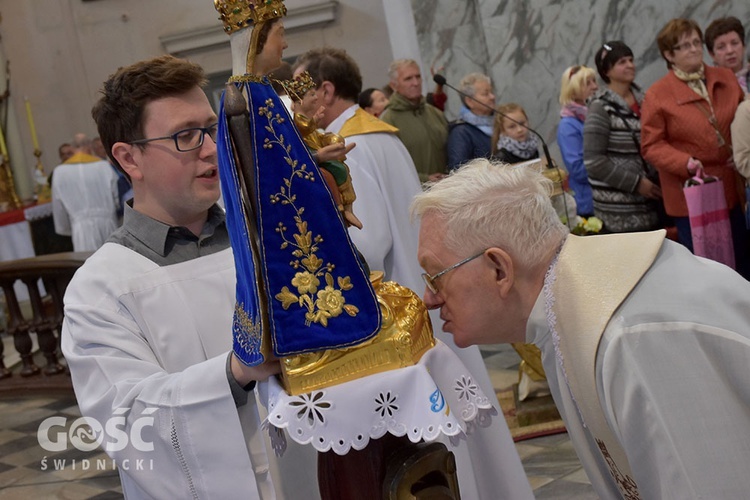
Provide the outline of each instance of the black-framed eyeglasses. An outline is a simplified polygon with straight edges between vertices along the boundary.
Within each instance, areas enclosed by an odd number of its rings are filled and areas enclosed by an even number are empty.
[[[205,127],[194,127],[181,130],[171,135],[162,137],[135,140],[128,143],[133,144],[145,144],[153,141],[164,140],[173,140],[177,151],[186,152],[200,148],[203,144],[205,135],[208,135],[216,144],[218,128],[218,123]]]
[[[460,261],[437,273],[433,275],[429,275],[428,273],[422,273],[422,278],[425,284],[430,291],[434,294],[438,294],[438,289],[435,281],[441,276],[452,270],[453,270],[483,255],[487,250],[487,248],[478,253],[465,259]]]

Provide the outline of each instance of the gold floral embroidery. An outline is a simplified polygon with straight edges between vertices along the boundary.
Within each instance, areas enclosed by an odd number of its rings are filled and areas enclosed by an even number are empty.
[[[270,135],[264,140],[263,148],[270,149],[276,147],[281,147],[285,154],[285,160],[291,169],[291,174],[284,181],[278,192],[270,196],[270,203],[290,207],[294,212],[295,232],[288,237],[289,230],[283,222],[279,222],[275,230],[282,239],[280,249],[291,249],[292,260],[289,266],[298,271],[290,281],[294,291],[287,286],[282,287],[281,291],[275,295],[275,299],[280,301],[284,310],[296,304],[307,309],[305,316],[306,327],[316,322],[326,327],[330,318],[338,317],[343,312],[354,318],[360,310],[352,304],[347,304],[344,293],[354,287],[349,276],[334,278],[335,266],[332,262],[325,262],[316,254],[324,240],[321,235],[314,235],[308,228],[308,223],[303,218],[305,207],[296,206],[297,197],[294,193],[295,181],[304,181],[315,182],[315,174],[307,166],[291,156],[291,145],[287,144],[283,135],[276,132],[275,124],[282,124],[286,120],[281,114],[273,112],[274,102],[268,98],[258,110],[258,114],[268,120],[264,128]],[[321,288],[321,279],[325,280],[325,285]]]

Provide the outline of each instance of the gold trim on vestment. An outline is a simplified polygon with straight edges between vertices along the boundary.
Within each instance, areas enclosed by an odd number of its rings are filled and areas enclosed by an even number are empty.
[[[579,237],[570,234],[562,248],[554,272],[555,276],[552,291],[556,331],[566,380],[585,425],[594,437],[613,477],[626,499],[637,499],[639,495],[627,458],[621,445],[609,427],[598,395],[596,377],[596,357],[601,337],[615,312],[652,265],[663,244],[666,232],[660,230],[651,232]]]
[[[381,133],[398,134],[398,128],[386,123],[361,109],[362,108],[358,108],[353,116],[346,121],[339,132],[339,135],[346,137],[357,135],[361,135],[373,133]]]

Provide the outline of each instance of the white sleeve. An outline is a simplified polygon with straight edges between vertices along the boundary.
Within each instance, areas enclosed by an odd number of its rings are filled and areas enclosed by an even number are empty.
[[[356,147],[349,153],[347,161],[356,195],[356,199],[353,205],[353,211],[363,224],[362,230],[353,227],[349,228],[349,235],[359,252],[363,255],[371,270],[386,270],[386,260],[393,247],[393,233],[386,210],[388,203],[386,196],[375,172],[370,167],[378,161],[364,143],[357,143]]]
[[[747,463],[750,458],[750,393],[747,382],[750,363],[750,341],[738,333],[688,322],[674,322],[639,325],[625,329],[610,342],[601,345],[605,350],[601,359],[600,394],[609,425],[623,445],[643,498],[744,498],[750,490],[750,476],[747,472]]]
[[[69,366],[81,412],[104,426],[109,422],[118,426],[128,438],[126,446],[117,445],[105,431],[103,448],[118,464],[129,463],[133,466],[123,481],[123,487],[139,496],[156,498],[217,497],[217,492],[232,491],[254,499],[257,491],[241,422],[247,418],[242,412],[257,411],[254,397],[237,413],[225,372],[226,353],[193,364],[187,363],[182,370],[170,373],[164,370],[139,325],[119,300],[111,295],[88,273],[69,286],[65,302],[65,317],[62,333],[62,349]],[[174,348],[179,349],[180,336],[177,331]],[[139,459],[143,470],[133,470]]]

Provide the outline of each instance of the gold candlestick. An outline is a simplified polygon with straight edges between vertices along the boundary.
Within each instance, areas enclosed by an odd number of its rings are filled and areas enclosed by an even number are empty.
[[[38,203],[46,203],[51,201],[51,188],[48,182],[48,178],[45,173],[43,165],[40,158],[43,153],[37,147],[33,153],[36,157],[36,163],[34,176],[35,184],[35,192]]]
[[[39,150],[39,144],[32,112],[30,102],[28,97],[24,97],[28,123],[29,124],[32,141],[33,146],[35,150],[35,156],[36,154],[36,150]]]
[[[15,190],[15,186],[12,172],[10,166],[7,148],[2,127],[0,127],[0,153],[2,156],[0,167],[0,212],[12,210],[19,208],[22,206]]]
[[[40,149],[36,148],[33,153],[36,158],[36,164],[34,174],[34,178],[35,186],[34,191],[38,203],[46,203],[51,201],[51,188],[48,183],[48,178],[45,174],[43,165],[40,158],[43,152]]]
[[[51,189],[47,182],[47,178],[45,174],[43,166],[40,159],[42,152],[40,149],[34,120],[30,102],[28,97],[24,97],[28,123],[34,149],[33,153],[36,158],[36,163],[34,176],[35,184],[34,192],[39,203],[45,203],[51,201]]]

